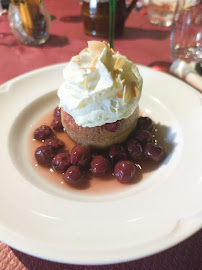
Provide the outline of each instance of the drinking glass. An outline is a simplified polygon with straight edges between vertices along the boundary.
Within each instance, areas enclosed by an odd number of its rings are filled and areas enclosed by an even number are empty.
[[[1,0],[0,1],[0,17],[3,13],[3,8],[1,2]]]
[[[0,16],[4,13],[7,11],[3,9],[1,0],[0,1]]]
[[[170,39],[171,57],[172,60],[180,59],[188,62],[193,61],[198,61],[202,59],[202,1],[198,0],[178,0],[175,12],[174,19],[172,27]]]
[[[173,20],[174,13],[177,1],[178,0],[149,0],[148,9],[148,16],[151,23],[154,24],[161,26],[169,27],[172,24]]]
[[[43,1],[39,0],[13,0],[9,6],[8,15],[10,26],[15,37],[24,44],[29,45],[37,45],[45,43],[49,36],[50,32],[50,26],[51,22],[49,13]]]

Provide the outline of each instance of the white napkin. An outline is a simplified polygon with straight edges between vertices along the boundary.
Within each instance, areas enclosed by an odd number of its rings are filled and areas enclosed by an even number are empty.
[[[202,93],[202,76],[199,75],[195,70],[195,68],[196,62],[192,62],[188,63],[184,61],[180,60],[175,60],[171,66],[170,69],[170,73],[171,73],[180,78],[184,80]]]

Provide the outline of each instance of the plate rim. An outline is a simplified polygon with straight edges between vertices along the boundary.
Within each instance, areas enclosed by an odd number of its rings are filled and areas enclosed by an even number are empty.
[[[9,242],[7,242],[1,239],[1,241],[14,248],[33,256],[57,262],[64,263],[83,264],[87,264],[92,265],[97,264],[101,265],[104,264],[108,264],[124,262],[137,259],[142,258],[146,256],[152,255],[158,252],[160,252],[169,248],[177,244],[186,239],[201,229],[201,225],[199,222],[198,226],[195,226],[195,229],[190,231],[188,230],[186,235],[180,236],[178,240],[177,237],[175,240],[166,246],[160,249],[158,248],[152,252],[151,251],[146,253],[146,254],[139,257],[124,259],[117,261],[109,261],[111,260],[105,261],[100,261],[100,262],[95,259],[95,261],[90,262],[90,261],[82,263],[81,261],[72,260],[65,261],[57,260],[56,258],[46,257],[47,258],[42,257],[36,252],[35,254],[28,252],[28,250],[19,249],[19,246],[13,245]],[[49,69],[60,68],[61,68],[68,62],[63,62],[65,63],[61,63],[53,65],[46,66],[26,73],[16,77],[0,85],[0,94],[1,92],[1,86],[3,90],[3,88],[6,87],[11,84],[17,80],[20,80],[33,75],[34,74],[39,73],[42,71],[48,72]],[[139,67],[154,71],[152,68],[141,65],[136,65]],[[170,75],[163,72],[161,72],[162,74],[170,76],[174,79],[178,79]],[[0,224],[1,231],[8,230],[4,228],[3,228],[2,224]],[[195,89],[190,86],[189,86],[191,90],[191,88],[198,93]],[[158,72],[160,71],[156,71],[154,72]]]

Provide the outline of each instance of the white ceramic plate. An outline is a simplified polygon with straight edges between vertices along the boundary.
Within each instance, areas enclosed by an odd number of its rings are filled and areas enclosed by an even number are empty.
[[[63,80],[62,71],[64,64],[60,64],[40,69],[18,77],[6,83],[0,87],[0,125],[1,129],[0,154],[0,240],[17,249],[32,255],[46,259],[60,262],[80,264],[104,264],[127,261],[150,255],[168,248],[178,243],[188,237],[201,228],[202,220],[201,210],[202,202],[202,171],[201,160],[202,142],[201,138],[202,130],[202,96],[191,87],[179,80],[166,74],[140,66],[140,71],[144,79],[144,87],[139,109],[149,116],[164,129],[165,141],[170,150],[168,156],[158,169],[145,176],[140,182],[125,189],[106,194],[97,194],[78,193],[54,187],[35,171],[28,158],[27,139],[32,124],[37,121],[44,113],[57,106],[56,90]]]

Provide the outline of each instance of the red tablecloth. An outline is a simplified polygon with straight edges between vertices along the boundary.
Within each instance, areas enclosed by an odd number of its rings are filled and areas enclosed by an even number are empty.
[[[52,20],[51,29],[51,35],[47,43],[38,47],[25,46],[19,43],[12,34],[8,24],[7,15],[0,16],[0,66],[1,70],[0,77],[0,84],[14,77],[31,70],[44,66],[58,63],[68,61],[71,57],[79,52],[87,46],[87,41],[95,38],[93,38],[84,34],[83,26],[80,15],[81,8],[77,0],[63,0],[57,1],[53,0],[45,1],[50,13],[56,17],[56,19]],[[114,45],[114,49],[129,57],[135,63],[149,66],[158,65],[165,67],[167,70],[171,63],[169,48],[169,44],[170,28],[161,28],[150,24],[147,15],[142,15],[138,14],[133,11],[130,15],[126,22],[124,34],[121,38],[115,40]]]
[[[80,15],[80,6],[76,0],[62,0],[58,1],[52,0],[45,0],[45,3],[50,13],[56,17],[52,20],[51,35],[48,41],[43,45],[36,47],[25,46],[19,43],[12,34],[8,24],[7,14],[0,17],[0,84],[21,74],[43,66],[54,64],[67,61],[85,47],[88,40],[96,39],[84,34],[82,21]],[[66,265],[47,261],[30,256],[13,249],[0,242],[0,269],[3,270],[13,269],[60,270],[66,269],[71,270],[135,270],[199,270],[202,264],[200,253],[201,249],[201,231],[200,231],[185,241],[170,249],[155,255],[135,261],[113,265],[97,266],[82,266]],[[130,15],[126,22],[123,36],[115,40],[114,45],[114,49],[125,55],[136,63],[167,71],[171,63],[170,57],[169,44],[170,28],[163,28],[150,24],[147,15],[133,11]]]

